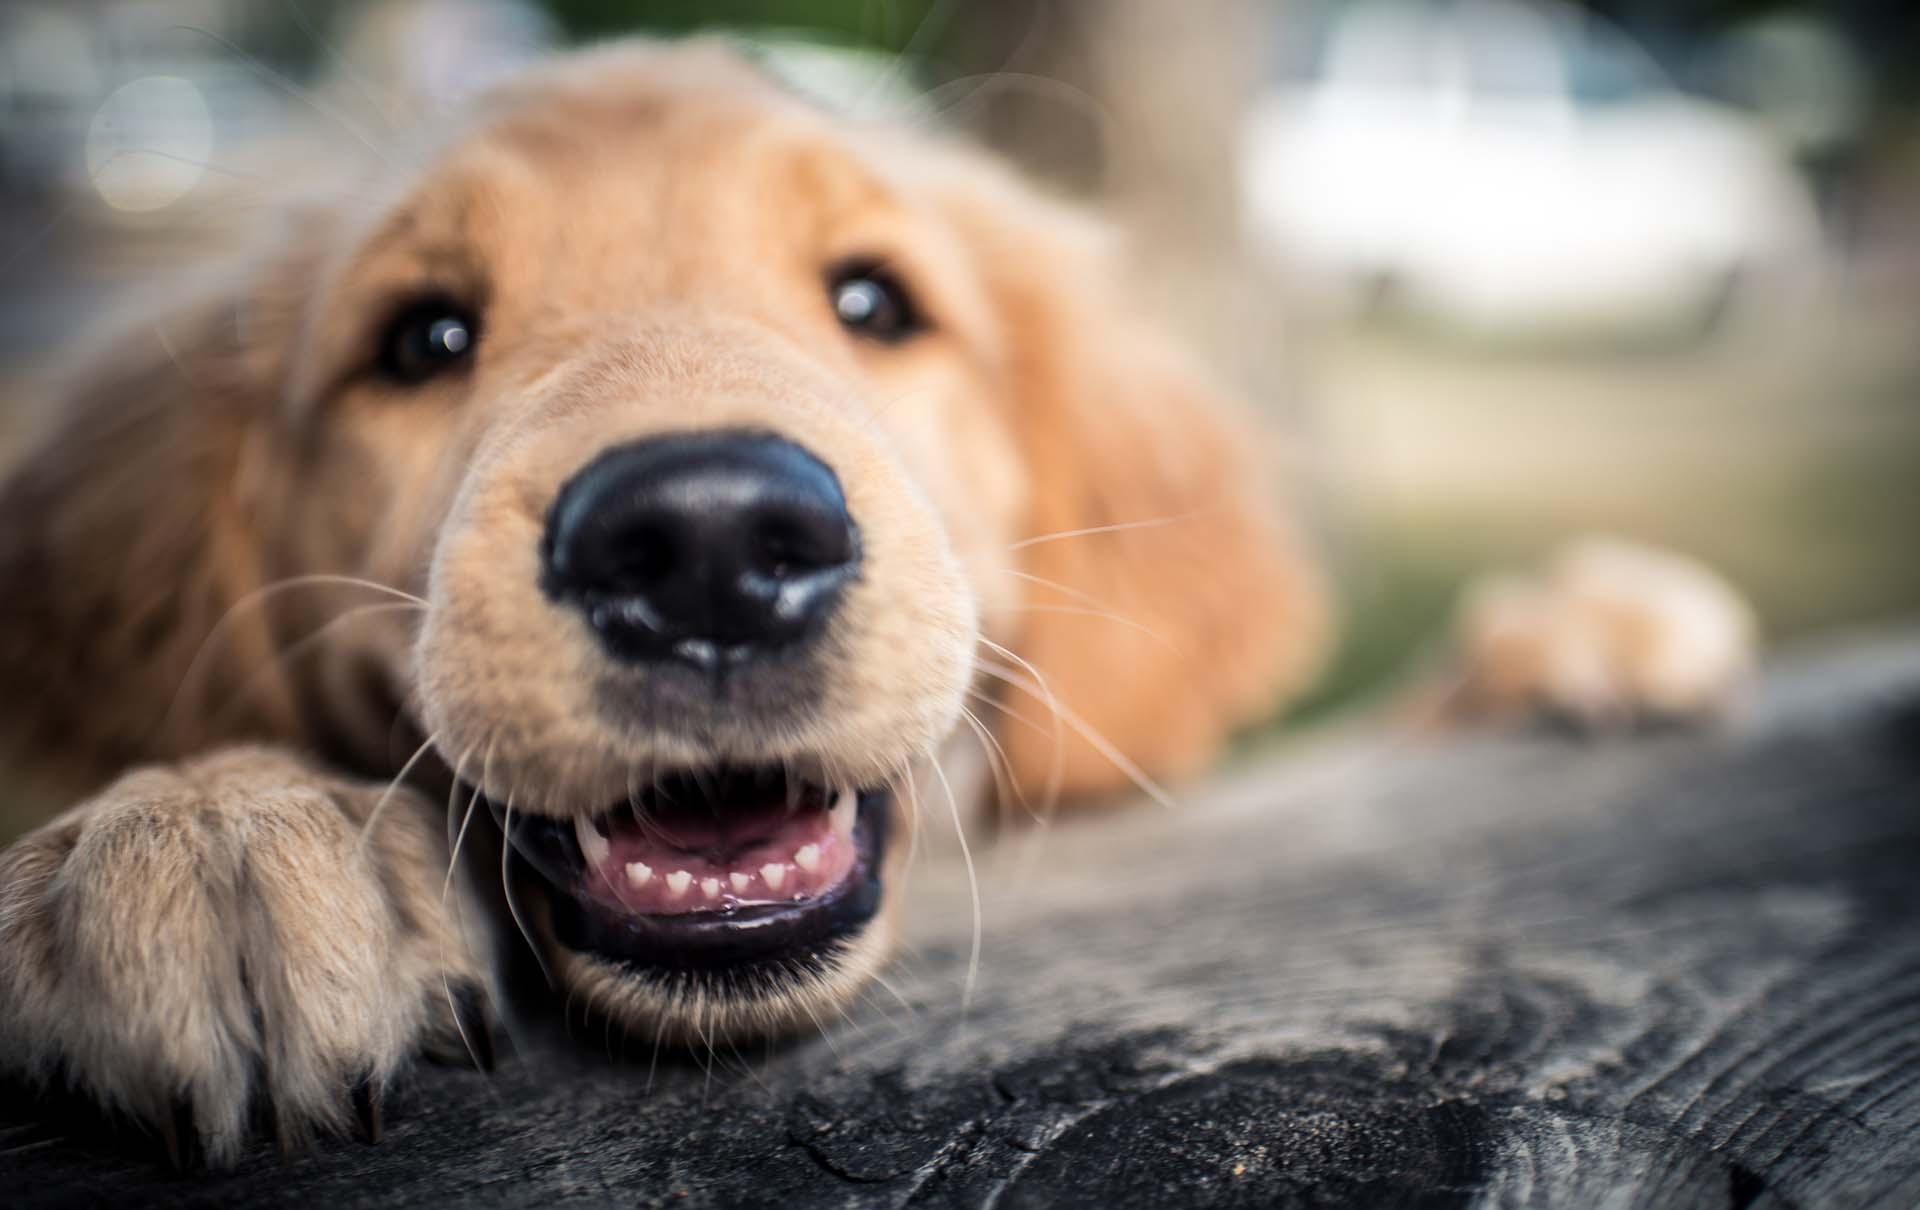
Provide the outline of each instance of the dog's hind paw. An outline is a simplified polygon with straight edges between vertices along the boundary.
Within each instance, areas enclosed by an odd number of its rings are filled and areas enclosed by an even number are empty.
[[[156,1133],[176,1166],[231,1164],[252,1135],[263,1132],[291,1151],[318,1135],[379,1137],[384,1099],[398,1070],[416,1051],[486,1044],[480,976],[441,899],[446,847],[423,804],[402,789],[367,828],[382,788],[336,780],[280,753],[250,748],[133,773],[0,854],[0,1065],[41,1084],[61,1084]]]

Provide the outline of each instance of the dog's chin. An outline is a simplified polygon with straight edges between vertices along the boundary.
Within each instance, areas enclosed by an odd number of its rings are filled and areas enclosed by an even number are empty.
[[[890,789],[827,785],[792,775],[780,767],[722,766],[658,776],[624,803],[564,816],[492,804],[509,841],[509,852],[543,892],[542,927],[563,980],[602,1011],[669,1036],[785,1032],[838,1007],[879,962],[887,946],[878,919],[883,893],[883,860],[894,800]]]

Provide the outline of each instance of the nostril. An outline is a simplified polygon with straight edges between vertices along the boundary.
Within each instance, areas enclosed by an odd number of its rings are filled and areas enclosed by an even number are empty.
[[[852,527],[843,514],[837,517],[811,516],[787,510],[762,515],[753,526],[749,541],[754,569],[777,580],[845,566],[853,557]]]
[[[654,518],[642,518],[629,524],[610,527],[603,540],[608,550],[604,558],[606,583],[600,587],[608,591],[642,591],[672,576],[684,556],[680,541],[669,526]]]

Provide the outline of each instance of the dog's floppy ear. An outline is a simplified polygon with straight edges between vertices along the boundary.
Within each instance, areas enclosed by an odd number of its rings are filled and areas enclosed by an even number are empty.
[[[237,614],[213,645],[205,642],[216,624],[262,577],[257,487],[275,476],[260,460],[291,306],[261,302],[258,265],[249,264],[172,286],[78,347],[76,363],[46,384],[27,420],[25,437],[0,473],[0,584],[0,747],[15,774],[51,794],[68,795],[114,768],[202,747],[208,737],[190,734],[208,697],[231,697],[237,685],[255,680],[244,710],[226,712],[245,736],[276,736],[292,727],[292,705],[258,674],[275,663],[260,610]],[[190,685],[185,675],[205,643],[207,652]]]
[[[1129,781],[1129,763],[1154,778],[1188,775],[1214,756],[1231,729],[1259,718],[1313,669],[1329,638],[1320,582],[1279,515],[1263,444],[1247,417],[1156,326],[1122,302],[1109,241],[1081,215],[1010,192],[1004,183],[994,203],[966,208],[986,250],[984,268],[1006,332],[1010,419],[1029,465],[1031,501],[1025,535],[1013,553],[1027,598],[1016,616],[1013,649],[1030,668],[1011,672],[1040,682],[1002,699],[1025,718],[1004,718],[997,732],[1016,783],[1030,801],[1055,791],[1067,797],[1112,791]]]

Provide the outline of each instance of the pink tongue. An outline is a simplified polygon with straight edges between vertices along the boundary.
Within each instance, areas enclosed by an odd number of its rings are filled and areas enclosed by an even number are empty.
[[[833,831],[827,811],[807,808],[789,814],[780,806],[765,810],[677,814],[671,819],[650,819],[643,827],[624,819],[609,838],[609,852],[588,880],[598,894],[637,914],[678,914],[814,898],[840,885],[852,868],[855,856],[851,841]]]

